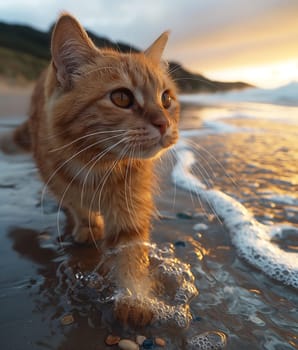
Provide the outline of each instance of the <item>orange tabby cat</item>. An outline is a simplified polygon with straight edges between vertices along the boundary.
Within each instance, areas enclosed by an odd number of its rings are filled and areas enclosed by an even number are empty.
[[[115,308],[118,319],[143,324],[149,322],[153,313],[141,300],[141,295],[152,287],[147,273],[148,263],[148,255],[146,244],[149,239],[150,220],[154,212],[152,194],[155,180],[153,176],[153,160],[177,141],[178,131],[179,105],[176,98],[174,84],[166,72],[166,65],[160,60],[169,35],[164,32],[145,52],[127,54],[108,49],[97,49],[78,22],[68,14],[63,14],[59,19],[53,32],[51,46],[52,62],[39,80],[33,94],[29,121],[15,132],[15,140],[33,150],[34,156],[43,179],[64,208],[71,213],[74,221],[73,237],[78,243],[102,239],[101,247],[104,252],[111,248],[118,248],[111,260],[109,267],[114,266],[112,275],[119,288],[128,291],[127,296],[116,302]],[[30,131],[30,144],[24,138],[24,132]]]

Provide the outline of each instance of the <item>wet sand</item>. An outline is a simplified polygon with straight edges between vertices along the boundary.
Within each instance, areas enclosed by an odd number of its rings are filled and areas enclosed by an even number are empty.
[[[31,157],[1,158],[2,164],[7,164],[7,176],[2,177],[0,185],[0,268],[1,272],[0,285],[0,349],[27,350],[31,349],[87,350],[111,349],[103,343],[108,334],[113,333],[133,339],[137,333],[150,337],[159,336],[165,339],[169,350],[189,350],[187,340],[199,334],[210,331],[222,331],[228,336],[228,350],[277,349],[298,349],[294,326],[297,322],[297,293],[269,279],[240,259],[231,243],[229,234],[220,220],[214,216],[212,209],[202,206],[198,198],[171,185],[170,176],[173,160],[166,158],[157,165],[160,176],[160,194],[155,198],[162,217],[153,223],[152,240],[158,247],[171,246],[177,259],[189,265],[195,277],[195,284],[200,293],[191,301],[190,308],[193,319],[185,330],[169,323],[157,324],[137,330],[120,326],[112,319],[111,304],[102,304],[94,302],[91,295],[75,295],[73,277],[78,272],[87,273],[93,270],[100,259],[95,248],[74,245],[66,228],[61,238],[57,234],[57,207],[54,201],[47,199],[45,203],[45,215],[40,212],[40,186]],[[238,173],[237,156],[233,162],[230,157],[234,146],[242,147],[250,142],[245,136],[229,137],[212,136],[201,139],[201,144],[219,160],[209,159],[209,166],[214,170],[213,181],[227,192],[232,192],[236,189],[222,173],[217,161],[222,162],[227,170],[231,169],[234,175]],[[0,91],[0,101],[6,101],[0,108],[1,120],[18,116],[22,118],[30,91],[8,95]],[[198,127],[200,120],[200,110],[193,107],[182,112],[187,115],[182,124],[184,128]],[[67,326],[61,324],[62,316],[73,314],[74,322]],[[193,226],[198,223],[206,224],[206,228],[194,230]],[[255,189],[247,186],[246,191],[248,198]],[[8,129],[4,122],[0,129]],[[246,182],[244,174],[240,185]],[[249,174],[249,169],[242,172]]]

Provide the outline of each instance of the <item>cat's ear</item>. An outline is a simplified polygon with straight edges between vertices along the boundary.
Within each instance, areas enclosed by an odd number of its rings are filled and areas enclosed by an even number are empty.
[[[161,58],[166,45],[168,40],[169,35],[169,31],[165,31],[167,32],[162,33],[153,43],[149,48],[144,51],[145,56],[151,60],[154,64],[159,65],[161,62]]]
[[[53,31],[51,45],[51,49],[52,57],[57,76],[57,79],[61,86],[66,90],[71,87],[76,76],[80,75],[80,67],[84,64],[92,62],[97,50],[90,38],[88,36],[86,32],[75,18],[65,12],[59,18]]]

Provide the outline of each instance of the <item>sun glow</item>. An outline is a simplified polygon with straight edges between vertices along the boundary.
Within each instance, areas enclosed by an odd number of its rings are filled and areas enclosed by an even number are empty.
[[[292,81],[298,81],[298,60],[289,60],[275,63],[250,66],[236,67],[233,69],[224,69],[216,71],[207,71],[206,74],[207,77],[215,80],[230,81],[234,81],[239,80],[244,81],[263,88],[273,88],[279,86],[284,85]]]

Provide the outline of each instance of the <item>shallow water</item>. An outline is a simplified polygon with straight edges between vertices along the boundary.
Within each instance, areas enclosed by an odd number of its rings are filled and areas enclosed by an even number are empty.
[[[95,248],[77,246],[72,243],[62,214],[59,224],[64,237],[57,237],[57,205],[50,197],[46,197],[42,213],[40,199],[42,184],[38,181],[36,169],[29,157],[6,157],[1,153],[0,195],[0,270],[0,333],[1,349],[108,349],[103,340],[110,332],[133,339],[136,334],[164,338],[167,343],[166,349],[221,349],[227,338],[227,349],[298,349],[298,294],[296,289],[272,278],[244,257],[222,213],[213,206],[209,206],[203,193],[198,199],[194,191],[188,192],[171,184],[171,172],[173,161],[170,157],[163,160],[161,172],[161,196],[156,200],[162,217],[154,222],[151,251],[151,273],[163,286],[152,303],[159,311],[152,326],[137,330],[122,326],[113,320],[111,309],[113,299],[118,295],[97,273],[95,268],[101,259]],[[298,125],[292,120],[288,123],[286,117],[270,119],[267,114],[269,106],[239,105],[203,108],[189,105],[184,107],[181,126],[183,143],[178,148],[192,151],[197,162],[192,166],[197,179],[209,189],[216,189],[234,198],[248,210],[251,219],[267,226],[282,225],[290,226],[280,236],[276,235],[268,242],[277,246],[284,252],[291,253],[296,263],[298,255],[298,197],[297,163],[298,157]],[[61,323],[63,316],[73,315],[73,321],[69,326]],[[9,128],[9,123],[1,120],[2,130]],[[295,108],[289,108],[288,113],[293,115]],[[247,242],[244,235],[240,241]],[[258,114],[258,119],[249,116]]]

